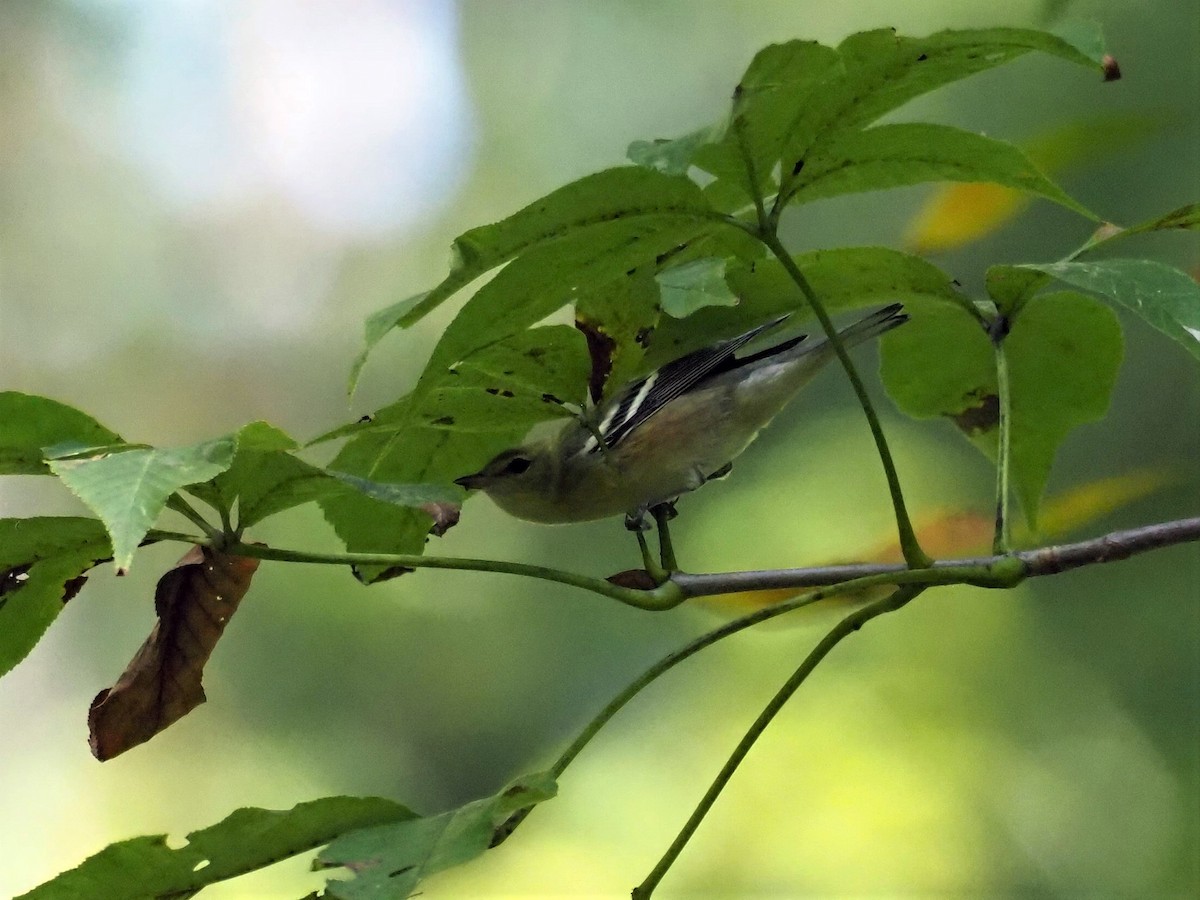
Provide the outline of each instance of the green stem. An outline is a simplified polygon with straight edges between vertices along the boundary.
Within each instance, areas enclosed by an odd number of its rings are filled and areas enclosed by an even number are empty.
[[[907,582],[910,589],[918,592],[932,585],[960,583],[987,584],[998,576],[983,566],[965,566],[955,570],[908,570],[861,577],[807,592],[760,609],[731,621],[697,638],[653,664],[610,701],[581,731],[549,770],[558,778],[595,736],[619,711],[645,688],[678,664],[711,645],[751,627],[779,616],[833,597],[882,586],[893,586],[900,582]],[[532,807],[515,813],[498,829],[494,845],[505,839],[532,811]]]
[[[998,437],[995,526],[993,545],[993,554],[1000,555],[1008,553],[1011,549],[1010,534],[1010,513],[1011,401],[1007,361],[1002,336],[997,336],[994,340],[998,393]]]
[[[907,511],[897,471],[878,416],[862,381],[824,306],[805,277],[773,231],[760,228],[758,237],[776,257],[803,294],[817,317],[852,386],[868,422],[885,474],[894,509],[900,544],[906,563],[912,568],[927,567],[932,560],[920,546]]]
[[[209,541],[219,544],[222,539],[222,531],[208,523],[200,513],[195,510],[180,494],[176,493],[167,498],[166,506],[182,515],[198,527],[205,534]]]
[[[646,572],[656,584],[660,584],[667,580],[669,573],[656,561],[651,553],[644,531],[639,529],[634,532],[636,536],[644,568]]]
[[[736,747],[677,836],[658,863],[642,883],[632,891],[633,900],[647,900],[695,832],[728,782],[757,740],[790,698],[816,667],[838,643],[875,617],[900,609],[922,591],[921,586],[900,587],[887,597],[864,606],[848,615],[835,625],[809,654],[762,711]]]
[[[679,571],[669,527],[669,522],[671,515],[670,508],[665,504],[659,504],[652,508],[651,512],[656,522],[662,569],[669,573]]]
[[[325,553],[271,548],[262,544],[237,542],[225,549],[230,554],[269,560],[334,565],[448,569],[518,575],[575,587],[595,593],[637,608],[655,611],[673,608],[686,600],[686,594],[669,580],[652,591],[621,587],[603,579],[540,566],[504,561],[467,558],[451,558],[405,554]]]

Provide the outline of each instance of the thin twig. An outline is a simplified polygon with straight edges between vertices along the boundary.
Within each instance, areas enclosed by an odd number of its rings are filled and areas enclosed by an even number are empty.
[[[888,596],[859,608],[838,622],[814,648],[761,712],[729,757],[688,820],[658,863],[644,881],[632,891],[633,900],[647,900],[701,823],[730,779],[755,743],[789,699],[824,658],[840,642],[875,617],[897,610],[922,592],[923,588],[910,586],[898,588]]]

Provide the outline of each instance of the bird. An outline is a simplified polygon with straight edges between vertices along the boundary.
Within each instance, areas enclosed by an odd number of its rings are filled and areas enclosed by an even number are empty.
[[[730,472],[733,462],[825,363],[836,355],[830,341],[807,342],[803,334],[742,358],[736,355],[741,348],[789,318],[784,314],[734,337],[689,353],[626,385],[592,412],[590,422],[572,418],[553,435],[500,452],[477,472],[454,479],[460,487],[485,492],[499,508],[520,519],[549,525],[597,520],[625,513],[628,527],[641,529],[646,511],[665,504],[672,511],[676,498]],[[887,332],[909,320],[900,303],[876,310],[837,333],[847,348]]]

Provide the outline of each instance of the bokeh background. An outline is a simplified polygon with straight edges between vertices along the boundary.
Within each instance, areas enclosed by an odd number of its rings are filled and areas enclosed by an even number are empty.
[[[344,388],[365,315],[442,278],[452,237],[594,169],[620,163],[630,140],[676,135],[719,117],[738,74],[761,45],[800,36],[834,42],[855,30],[892,24],[915,35],[951,26],[1044,23],[1061,16],[1102,20],[1126,77],[1115,85],[1056,60],[1029,58],[926,97],[903,112],[1020,141],[1064,121],[1103,113],[1160,115],[1162,124],[1125,150],[1059,173],[1070,192],[1111,220],[1128,224],[1200,198],[1200,9],[1174,0],[1047,2],[510,2],[410,0],[2,0],[0,19],[0,385],[79,406],[127,437],[163,445],[190,444],[263,417],[305,439],[405,392],[455,305],[381,346],[351,407]],[[669,896],[1195,896],[1200,890],[1200,551],[1193,545],[1029,584],[1012,593],[944,589],[867,628],[833,653],[770,729],[660,889]],[[31,656],[0,683],[0,896],[20,893],[120,837],[165,832],[175,840],[245,804],[279,808],[327,794],[380,794],[431,812],[492,792],[514,775],[544,767],[604,701],[653,660],[729,615],[709,606],[652,615],[537,582],[429,570],[366,590],[341,571],[268,563],[206,672],[209,703],[150,743],[102,766],[87,753],[85,715],[91,696],[114,680],[153,623],[152,585],[181,549],[150,547],[123,580],[98,570]],[[674,671],[619,716],[568,771],[560,791],[498,852],[424,885],[428,897],[624,896],[657,859],[740,734],[835,615],[825,611],[730,640]],[[742,459],[732,478],[685,500],[675,533],[684,565],[695,570],[803,564],[860,556],[889,536],[889,506],[867,431],[839,374],[828,371]],[[1200,370],[1182,349],[1127,316],[1127,356],[1108,420],[1076,431],[1062,449],[1051,492],[1137,470],[1165,476],[1168,487],[1087,524],[1081,534],[1196,513],[1200,499]],[[634,545],[617,522],[547,529],[508,520],[479,498],[437,551],[563,564],[601,575],[635,565]],[[990,467],[943,423],[911,423],[888,409],[886,420],[916,513],[988,509]],[[901,243],[929,188],[815,203],[787,222],[792,247]],[[1042,202],[987,239],[935,258],[970,288],[994,261],[1052,260],[1083,242],[1088,224]],[[303,858],[205,892],[215,898],[294,898],[322,884]],[[0,486],[0,515],[74,513],[76,504],[50,480],[6,479]],[[264,524],[258,538],[281,545],[334,550],[335,539],[314,508]],[[1194,235],[1143,238],[1119,248],[1196,270]]]

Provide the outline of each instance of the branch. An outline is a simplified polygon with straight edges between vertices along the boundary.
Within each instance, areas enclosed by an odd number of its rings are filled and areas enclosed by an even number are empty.
[[[271,560],[357,567],[374,566],[396,569],[436,568],[518,575],[580,588],[641,609],[658,611],[672,608],[685,600],[687,596],[668,580],[653,590],[644,590],[616,585],[604,579],[536,565],[496,560],[426,556],[406,554],[324,553],[273,548],[262,544],[238,542],[226,548],[226,552],[236,555]]]
[[[1003,582],[1009,579],[1014,583],[1025,578],[1052,575],[1078,567],[1121,560],[1137,554],[1172,545],[1200,540],[1200,516],[1114,532],[1085,541],[1020,551],[1007,555],[936,561],[924,569],[912,570],[902,564],[854,564],[710,574],[675,573],[671,579],[688,598],[749,591],[822,586],[864,577],[903,576],[922,576],[927,583],[943,583],[947,574],[961,575],[957,580],[988,586],[1004,586]]]
[[[757,740],[791,697],[816,667],[843,639],[857,631],[867,622],[876,617],[899,609],[922,592],[921,586],[899,587],[890,595],[856,610],[838,622],[808,655],[762,711],[738,744],[675,839],[646,879],[632,891],[633,900],[647,900],[695,832],[728,782]]]

